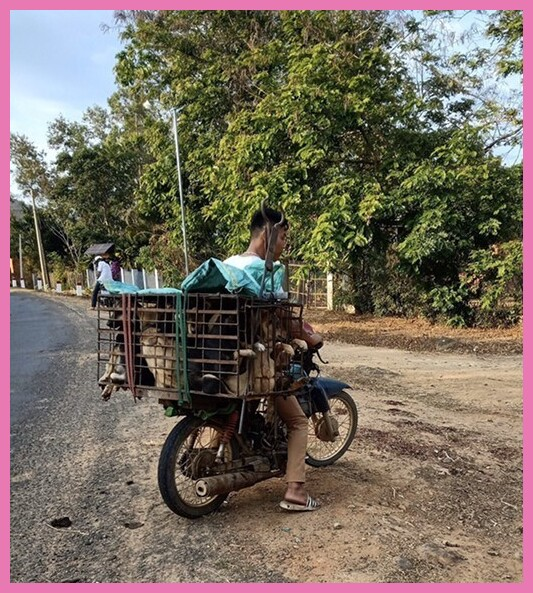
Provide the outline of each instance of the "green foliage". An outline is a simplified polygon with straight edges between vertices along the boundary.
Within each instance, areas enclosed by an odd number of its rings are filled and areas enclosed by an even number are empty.
[[[496,50],[498,71],[504,76],[508,76],[514,74],[522,74],[523,70],[523,11],[513,10],[495,11],[487,28],[487,36],[500,43]]]
[[[39,155],[18,138],[21,185],[47,198],[46,211],[74,262],[87,242],[114,240],[132,261],[160,269],[175,285],[184,274],[181,208],[171,113],[177,107],[182,180],[191,268],[210,256],[223,258],[247,247],[249,215],[266,199],[273,207],[283,207],[291,225],[289,257],[316,269],[346,273],[350,280],[343,297],[365,313],[412,315],[421,311],[432,318],[445,318],[457,325],[500,320],[507,290],[521,306],[521,293],[517,290],[522,224],[522,167],[505,165],[494,150],[520,146],[522,130],[521,92],[501,94],[499,80],[522,74],[522,11],[478,11],[491,46],[482,43],[464,52],[446,32],[446,24],[463,15],[464,11],[426,11],[421,18],[408,11],[122,11],[116,13],[124,44],[115,67],[119,89],[109,100],[110,110],[89,109],[80,124],[59,119],[50,128],[50,142],[59,152],[51,171],[44,167]],[[503,255],[488,257],[494,244],[501,246]]]
[[[494,244],[490,248],[473,251],[469,263],[465,270],[463,281],[470,291],[479,301],[477,319],[479,323],[487,325],[501,324],[505,325],[515,323],[521,319],[522,311],[523,285],[523,263],[522,242],[517,239],[499,244]]]
[[[426,314],[430,319],[437,320],[446,321],[448,325],[455,327],[463,327],[469,324],[469,317],[470,311],[468,305],[468,291],[466,287],[460,284],[450,286],[441,286],[431,289],[425,297],[425,303],[427,308]]]

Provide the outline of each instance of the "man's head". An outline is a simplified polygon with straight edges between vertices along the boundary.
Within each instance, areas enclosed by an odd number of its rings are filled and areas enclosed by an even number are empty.
[[[263,209],[256,210],[253,215],[250,223],[251,241],[264,258],[267,251],[270,228],[284,219],[283,223],[279,229],[273,256],[274,260],[278,260],[285,246],[287,238],[289,223],[281,212],[280,212],[267,207]]]

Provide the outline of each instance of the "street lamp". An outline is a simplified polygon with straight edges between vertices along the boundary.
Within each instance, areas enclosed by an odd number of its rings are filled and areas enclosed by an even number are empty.
[[[41,234],[39,222],[37,213],[35,200],[34,191],[33,187],[30,187],[30,192],[32,203],[34,222],[35,229],[36,235],[36,240],[38,249],[40,264],[42,279],[44,285],[44,289],[47,290],[50,284],[44,251]]]
[[[183,245],[186,275],[189,275],[188,256],[188,252],[186,232],[185,211],[182,186],[181,169],[180,165],[179,146],[178,134],[177,117],[182,108],[172,108],[172,116],[175,145],[176,163],[178,176],[179,192],[183,241]],[[151,101],[147,100],[143,102],[143,107],[149,110],[152,106]]]
[[[179,108],[173,108],[172,111],[173,121],[173,125],[175,144],[176,160],[178,176],[179,188],[180,203],[182,223],[183,243],[184,247],[185,269],[186,275],[189,275],[188,260],[188,255],[185,220],[185,213],[183,195],[181,173],[179,151],[179,147],[177,123],[177,115],[182,110]]]
[[[21,288],[25,288],[25,283],[23,269],[23,264],[22,243],[22,236],[19,232],[19,274],[20,284]]]

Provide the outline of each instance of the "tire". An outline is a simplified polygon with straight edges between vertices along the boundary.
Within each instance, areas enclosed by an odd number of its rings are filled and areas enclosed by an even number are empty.
[[[356,404],[350,395],[343,391],[340,392],[330,397],[329,402],[331,411],[330,416],[338,422],[339,436],[334,442],[320,440],[316,434],[315,427],[322,418],[322,414],[318,413],[312,416],[309,423],[308,442],[306,461],[307,464],[314,467],[321,467],[333,464],[336,461],[347,451],[355,436],[358,423],[358,413]]]
[[[160,455],[158,469],[158,481],[160,492],[165,503],[174,513],[189,519],[195,519],[215,511],[222,505],[228,494],[222,494],[210,497],[199,497],[195,491],[195,481],[205,475],[204,470],[210,466],[217,449],[217,437],[221,435],[223,429],[220,425],[211,420],[204,421],[196,417],[186,417],[177,424],[169,434],[164,444]],[[238,446],[233,437],[226,449],[225,462],[237,458]]]

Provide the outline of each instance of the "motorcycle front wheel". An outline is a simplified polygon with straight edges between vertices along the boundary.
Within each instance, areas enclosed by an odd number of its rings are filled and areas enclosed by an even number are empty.
[[[173,512],[185,518],[194,519],[213,512],[222,505],[228,494],[224,494],[208,497],[201,497],[196,494],[195,484],[198,479],[209,475],[210,469],[214,464],[217,451],[223,431],[223,427],[212,420],[205,421],[195,417],[186,417],[177,424],[169,434],[164,444],[160,455],[158,469],[158,481],[160,492],[164,501]],[[234,437],[227,446],[225,451],[224,462],[228,462],[236,458],[238,453],[238,446]]]
[[[338,426],[338,435],[333,442],[319,438],[322,432],[319,427],[324,415],[317,413],[312,415],[309,422],[308,441],[306,464],[315,467],[320,467],[332,464],[340,458],[348,449],[354,439],[358,423],[358,413],[356,404],[350,395],[342,390],[329,398],[330,416]]]

